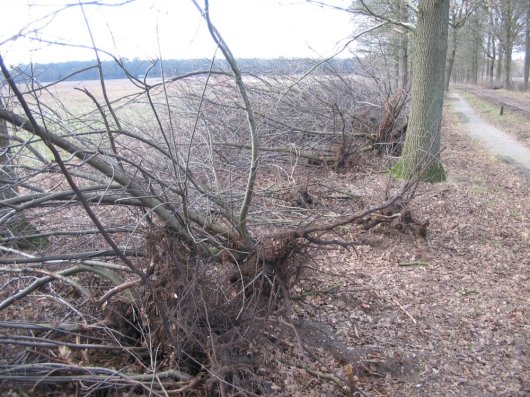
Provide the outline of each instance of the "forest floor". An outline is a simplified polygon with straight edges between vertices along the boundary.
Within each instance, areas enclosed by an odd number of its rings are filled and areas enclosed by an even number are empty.
[[[449,99],[443,122],[443,159],[449,179],[442,184],[421,184],[409,208],[414,219],[421,223],[428,223],[426,236],[404,225],[382,224],[366,231],[359,225],[343,226],[338,232],[341,238],[356,244],[356,249],[311,249],[299,282],[290,290],[292,314],[288,316],[283,305],[263,324],[263,336],[252,341],[263,365],[256,372],[260,382],[270,388],[264,395],[292,397],[379,396],[492,396],[521,397],[530,395],[530,182],[516,167],[497,158],[469,136],[462,117],[452,109]],[[346,217],[354,211],[384,202],[385,191],[399,189],[399,183],[388,180],[387,169],[378,159],[366,160],[379,163],[375,170],[360,163],[341,173],[325,168],[311,169],[308,192],[314,199],[315,209]],[[32,317],[31,309],[46,317],[51,312],[40,303],[38,295],[34,305],[13,306],[12,310],[23,317]],[[332,208],[322,205],[331,185],[342,192],[355,193],[349,201],[337,200]],[[306,180],[307,169],[298,166],[299,180]],[[270,186],[276,186],[282,182],[278,177],[270,176]],[[15,314],[2,312],[0,320],[15,318]]]
[[[302,302],[295,302],[295,321],[300,340],[318,359],[307,357],[296,343],[270,352],[277,367],[275,383],[278,396],[343,396],[333,380],[346,379],[359,395],[380,396],[530,396],[530,185],[516,168],[496,158],[468,136],[458,115],[447,106],[443,127],[444,147],[443,158],[449,178],[445,183],[421,186],[411,208],[414,218],[429,222],[427,238],[385,226],[361,234],[356,230],[343,230],[344,236],[363,243],[355,252],[331,251],[314,254],[311,266],[316,270],[303,279],[303,289],[307,296]],[[384,174],[359,176],[345,175],[320,175],[324,178],[339,178],[344,189],[361,191],[364,198],[380,199],[389,180]]]

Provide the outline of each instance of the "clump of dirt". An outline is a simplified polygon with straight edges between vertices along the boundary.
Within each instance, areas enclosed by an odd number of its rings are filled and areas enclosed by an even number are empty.
[[[263,378],[263,373],[269,373],[265,350],[256,342],[263,337],[262,330],[267,314],[273,311],[275,306],[271,302],[280,300],[294,280],[296,265],[293,259],[300,250],[295,231],[277,233],[262,239],[255,245],[253,252],[240,267],[230,262],[213,260],[200,255],[195,248],[184,243],[173,233],[165,227],[151,229],[146,238],[146,255],[149,265],[150,284],[142,287],[137,301],[125,303],[117,301],[109,305],[109,323],[118,330],[131,345],[131,340],[137,340],[133,345],[156,351],[157,369],[161,371],[176,369],[192,376],[200,376],[200,382],[195,382],[192,389],[210,395],[236,394],[237,389],[248,393],[264,394],[270,388]]]

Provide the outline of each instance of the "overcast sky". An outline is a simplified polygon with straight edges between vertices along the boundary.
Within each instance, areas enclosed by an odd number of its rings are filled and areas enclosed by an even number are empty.
[[[323,57],[331,55],[351,36],[355,27],[349,14],[330,7],[322,7],[303,0],[210,0],[211,18],[237,58],[259,57],[264,58],[282,57]],[[214,45],[200,16],[190,0],[136,0],[131,3],[117,7],[88,5],[84,7],[97,46],[125,57],[154,58],[159,56],[158,40],[163,58],[210,58],[214,52]],[[78,45],[90,45],[88,30],[80,6],[64,7],[66,3],[76,4],[76,0],[0,0],[0,51],[8,64],[13,64],[32,61],[40,63],[94,59],[93,51],[46,44],[41,40]],[[324,0],[328,4],[343,7],[350,5],[350,0]],[[20,32],[33,40],[21,38],[10,40]],[[116,4],[121,0],[104,0],[108,4]]]

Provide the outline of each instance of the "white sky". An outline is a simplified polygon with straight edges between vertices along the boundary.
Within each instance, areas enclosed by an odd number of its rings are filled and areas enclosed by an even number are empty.
[[[286,57],[323,57],[331,55],[351,36],[355,28],[349,13],[328,7],[321,7],[303,0],[210,0],[211,18],[236,57],[241,58],[259,57],[263,58]],[[85,6],[85,10],[98,47],[118,54],[124,57],[158,58],[157,30],[163,58],[183,59],[211,57],[214,52],[214,46],[204,22],[190,0],[136,0],[130,4],[117,7],[107,7]],[[77,4],[77,0],[0,0],[0,52],[8,65],[31,61],[40,63],[94,59],[94,51],[46,44],[22,38],[8,40],[23,29],[28,37],[63,43],[90,45],[88,31],[79,6],[69,7],[51,17],[43,17],[63,8],[66,3]],[[350,0],[324,0],[328,4],[345,8],[350,4]],[[105,0],[106,3],[117,3],[121,0]]]

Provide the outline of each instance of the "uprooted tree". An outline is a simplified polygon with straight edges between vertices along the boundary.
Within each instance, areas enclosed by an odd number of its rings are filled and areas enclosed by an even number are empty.
[[[50,310],[67,307],[69,312],[62,321],[51,321],[36,309],[33,321],[3,321],[0,326],[11,331],[2,336],[4,355],[15,359],[0,364],[1,381],[52,384],[77,382],[86,390],[132,385],[163,395],[168,388],[181,388],[183,392],[199,386],[208,393],[248,390],[264,393],[263,385],[252,383],[255,360],[248,357],[249,339],[263,337],[255,325],[285,301],[286,320],[290,320],[289,288],[300,273],[302,259],[310,247],[351,247],[355,241],[335,237],[343,225],[355,225],[366,230],[384,222],[414,225],[424,234],[426,224],[415,224],[406,208],[416,186],[416,180],[387,195],[378,205],[346,207],[345,213],[322,215],[311,210],[316,201],[308,190],[311,171],[299,171],[302,166],[330,167],[338,171],[360,161],[365,152],[386,145],[394,146],[393,131],[401,128],[398,122],[404,103],[401,96],[383,99],[385,113],[364,98],[370,90],[365,80],[328,71],[299,79],[299,75],[244,77],[226,43],[209,18],[208,9],[197,6],[205,18],[211,35],[230,67],[223,70],[213,59],[209,69],[171,77],[164,76],[163,62],[159,62],[163,79],[155,81],[128,73],[122,60],[109,54],[128,77],[126,93],[116,96],[109,81],[104,79],[100,57],[104,52],[93,42],[94,66],[100,77],[97,91],[80,85],[66,92],[56,83],[40,84],[30,69],[9,69],[0,56],[3,77],[1,117],[11,128],[3,127],[1,219],[1,275],[9,275],[0,302],[0,311],[12,318],[15,303],[32,307],[30,294],[49,287]],[[289,181],[283,186],[274,186],[267,177],[275,173]],[[17,218],[32,226],[22,229],[9,228]],[[120,355],[94,355],[101,350],[124,354]],[[17,352],[16,346],[28,346],[30,351]],[[25,242],[36,242],[29,251]],[[116,366],[135,369],[117,371]]]

